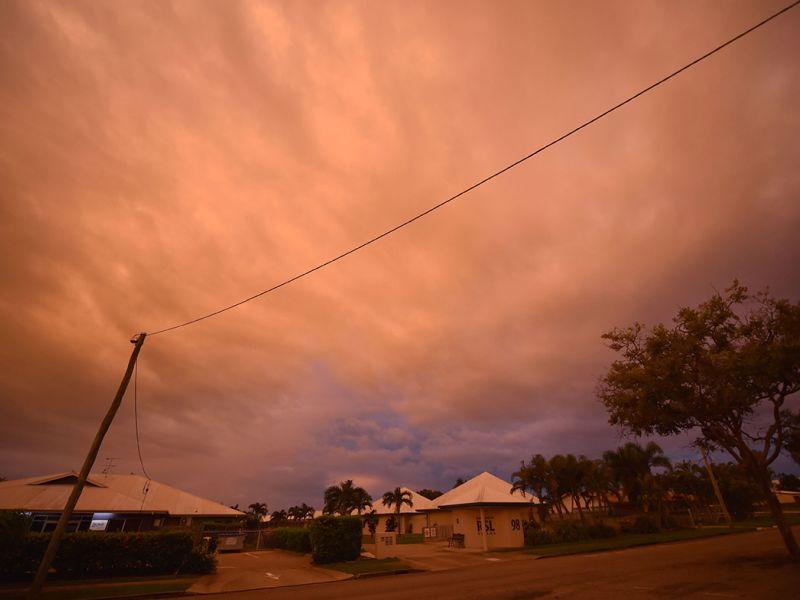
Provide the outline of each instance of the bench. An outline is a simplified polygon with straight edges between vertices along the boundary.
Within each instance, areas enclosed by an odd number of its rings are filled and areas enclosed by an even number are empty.
[[[464,548],[465,536],[464,534],[453,534],[448,540],[448,547],[453,548]]]

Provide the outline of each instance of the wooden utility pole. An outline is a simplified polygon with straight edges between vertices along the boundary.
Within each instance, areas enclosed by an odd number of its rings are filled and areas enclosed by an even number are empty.
[[[731,524],[731,518],[721,493],[715,476],[711,467],[710,461],[708,459],[706,451],[704,447],[701,445],[699,446],[703,459],[704,463],[714,490],[717,499],[723,513],[724,519],[729,527]]]
[[[103,440],[116,414],[126,390],[146,335],[141,333],[130,339],[134,346],[127,368],[114,398],[105,416],[93,441],[65,507],[53,532],[32,584],[28,591],[28,598],[32,599],[40,597],[43,584],[67,527],[69,521],[95,461]]]

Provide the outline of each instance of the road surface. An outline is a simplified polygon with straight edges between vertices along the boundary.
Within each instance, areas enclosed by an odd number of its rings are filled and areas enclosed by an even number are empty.
[[[789,561],[777,530],[770,530],[611,552],[535,560],[512,561],[447,571],[402,575],[206,596],[206,598],[230,598],[238,600],[324,599],[328,600],[347,599],[417,600],[431,598],[438,600],[528,600],[544,598],[757,598],[786,600],[800,597],[800,564]],[[800,528],[795,528],[795,535],[800,534]]]

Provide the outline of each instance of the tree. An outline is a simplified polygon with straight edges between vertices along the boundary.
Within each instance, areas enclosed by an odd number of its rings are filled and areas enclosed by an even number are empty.
[[[332,514],[337,513],[343,515],[349,514],[356,509],[360,515],[367,506],[371,506],[371,497],[363,488],[355,486],[352,480],[347,480],[327,488],[324,493],[324,504],[323,513],[328,514]]]
[[[603,335],[610,347],[620,355],[603,378],[598,392],[609,413],[609,421],[638,434],[673,435],[698,429],[706,445],[726,451],[760,487],[790,555],[800,560],[800,550],[771,487],[770,466],[780,455],[791,414],[783,408],[787,398],[800,390],[800,304],[772,298],[767,290],[751,297],[744,286],[735,281],[723,294],[717,293],[696,308],[681,308],[670,326],[660,324],[647,331],[639,322],[626,329],[616,329]]]
[[[398,522],[394,515],[390,515],[386,520],[385,525],[385,532],[395,532],[398,526]]]
[[[630,503],[637,508],[644,508],[643,495],[646,478],[652,474],[652,469],[657,467],[670,468],[670,462],[659,445],[651,441],[644,447],[634,442],[630,442],[614,450],[606,451],[603,455],[603,460],[611,471],[613,479],[620,487]],[[651,499],[653,489],[651,485]]]
[[[393,490],[385,492],[382,497],[383,504],[388,508],[394,507],[397,519],[400,523],[400,533],[404,533],[403,523],[400,516],[401,509],[403,504],[407,504],[409,507],[413,507],[413,498],[410,491],[398,487]]]
[[[452,487],[452,489],[454,489],[466,483],[466,479],[462,478],[463,477],[458,477]]]
[[[417,491],[418,494],[430,500],[433,500],[444,494],[443,492],[426,488]]]
[[[246,515],[246,519],[248,528],[257,528],[261,523],[262,517],[268,514],[267,504],[257,502],[249,505]]]
[[[372,508],[372,497],[362,488],[358,487],[353,490],[353,498],[351,510],[356,510],[360,516],[367,508]]]
[[[583,456],[577,458],[572,453],[564,456],[560,455],[554,456],[551,460],[551,468],[558,483],[558,488],[564,492],[566,496],[570,497],[573,507],[577,508],[581,522],[585,525],[585,518],[581,504],[581,493],[583,489],[585,477],[587,459]]]
[[[365,513],[362,519],[362,523],[367,526],[369,533],[374,537],[376,532],[379,521],[379,517],[376,511],[372,510],[369,512]]]
[[[270,524],[277,525],[287,521],[288,515],[286,510],[281,509],[281,510],[272,511],[271,515]]]
[[[512,484],[511,493],[519,491],[523,493],[527,492],[531,493],[529,512],[531,522],[533,519],[534,502],[538,500],[537,508],[540,520],[544,523],[551,503],[547,486],[550,479],[550,466],[548,461],[542,454],[535,454],[527,464],[521,460],[520,469],[512,474]]]
[[[314,513],[314,508],[304,503],[303,504],[290,507],[287,512],[288,517],[294,521],[298,522],[302,522],[309,518],[312,518]]]

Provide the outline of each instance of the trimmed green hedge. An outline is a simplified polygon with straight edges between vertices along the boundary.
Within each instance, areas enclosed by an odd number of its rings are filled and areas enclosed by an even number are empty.
[[[274,529],[266,535],[264,542],[265,547],[284,549],[296,552],[305,553],[311,552],[311,540],[309,530],[304,528],[288,527],[284,527]]]
[[[313,521],[310,527],[310,539],[314,561],[319,564],[355,560],[360,556],[361,549],[362,529],[361,518],[356,516],[335,516],[323,515]]]
[[[71,578],[184,573],[207,573],[213,571],[216,563],[213,556],[194,547],[192,533],[185,531],[168,531],[170,532],[114,533],[78,532],[65,535],[53,563],[58,577]],[[21,538],[5,539],[0,535],[0,578],[11,579],[30,577],[37,567],[49,540],[49,534],[28,534]]]

